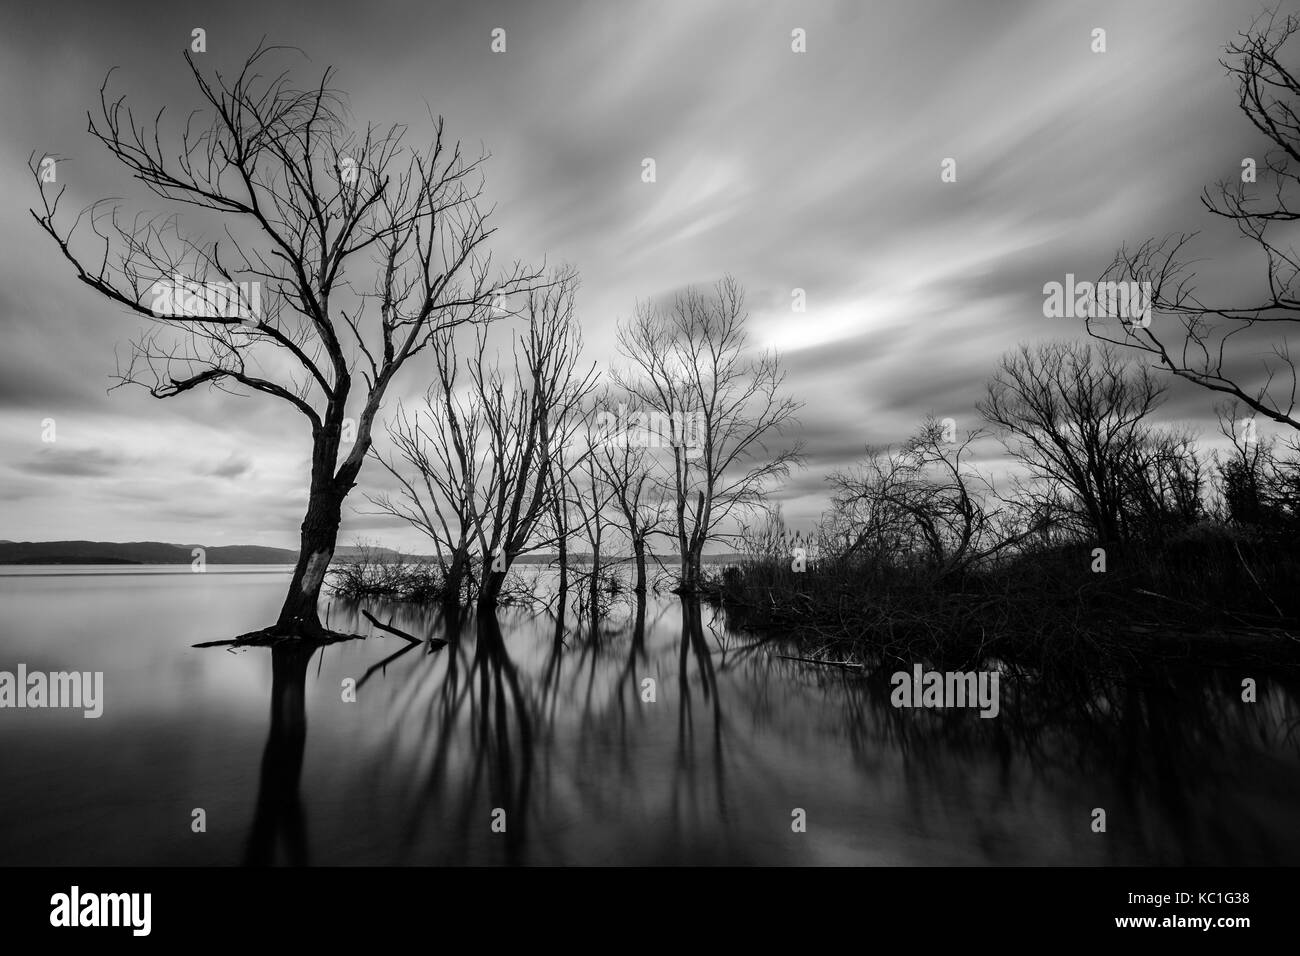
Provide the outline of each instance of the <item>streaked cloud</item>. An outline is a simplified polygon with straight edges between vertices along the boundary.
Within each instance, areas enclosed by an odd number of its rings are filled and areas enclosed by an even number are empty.
[[[1042,318],[1042,283],[1100,271],[1121,242],[1171,230],[1208,229],[1197,252],[1214,263],[1206,275],[1230,291],[1260,274],[1237,239],[1208,219],[1195,200],[1202,186],[1234,172],[1242,155],[1263,154],[1217,61],[1223,45],[1260,9],[1255,0],[1189,0],[1176,8],[1130,3],[707,3],[392,4],[368,10],[336,0],[310,7],[264,5],[256,15],[181,2],[137,19],[98,4],[34,5],[6,12],[0,35],[0,97],[7,118],[0,177],[8,202],[0,212],[0,432],[8,538],[219,540],[293,546],[307,489],[308,434],[295,413],[257,399],[199,392],[161,403],[131,388],[108,393],[115,357],[141,327],[82,288],[25,211],[34,194],[24,166],[30,150],[60,152],[69,208],[131,186],[84,131],[106,70],[147,116],[165,102],[179,118],[190,104],[180,52],[195,24],[208,28],[210,65],[228,67],[264,35],[306,50],[305,77],[332,63],[358,121],[410,121],[415,140],[427,131],[426,109],[445,114],[451,133],[488,150],[487,197],[497,205],[497,257],[573,262],[584,274],[579,303],[589,354],[603,365],[615,360],[615,330],[638,302],[731,272],[748,288],[753,343],[784,353],[789,391],[804,402],[799,433],[808,443],[808,468],[779,493],[791,521],[809,524],[826,503],[824,474],[850,463],[866,444],[899,441],[928,413],[968,422],[998,355],[1022,341],[1079,334],[1077,328]],[[1211,397],[1176,383],[1167,410],[1211,430]],[[350,515],[343,537],[366,531],[414,548],[419,539],[383,518]],[[411,401],[423,393],[428,367],[416,365],[392,398]],[[353,502],[386,486],[381,469],[369,467]],[[1099,24],[1108,30],[1108,53],[1091,54],[1088,35]],[[489,53],[489,30],[507,28],[508,53]],[[808,53],[789,53],[790,29],[807,29]],[[58,421],[59,445],[42,447],[40,422]],[[956,158],[958,182],[939,183],[939,162]],[[791,289],[807,291],[807,313],[791,313]],[[643,158],[656,159],[657,182],[640,181]]]

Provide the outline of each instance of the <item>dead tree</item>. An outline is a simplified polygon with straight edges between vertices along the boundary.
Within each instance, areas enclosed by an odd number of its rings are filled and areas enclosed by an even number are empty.
[[[310,498],[301,527],[299,558],[273,633],[320,637],[318,594],[335,548],[343,501],[354,486],[371,443],[371,429],[388,389],[407,361],[425,349],[440,330],[484,319],[495,299],[525,287],[534,279],[517,267],[493,282],[485,244],[494,231],[480,206],[482,157],[470,158],[446,138],[439,118],[427,149],[407,146],[405,126],[349,128],[343,95],[332,87],[333,70],[326,70],[318,83],[300,90],[272,64],[284,49],[259,45],[233,78],[205,74],[185,55],[204,107],[189,117],[175,141],[163,132],[161,110],[146,124],[101,86],[99,116],[90,118],[89,131],[129,173],[169,205],[190,210],[204,231],[183,232],[178,213],[125,217],[110,199],[91,204],[68,224],[58,210],[64,187],[54,197],[41,181],[41,210],[31,212],[75,270],[78,279],[109,300],[151,321],[117,382],[141,385],[162,399],[203,387],[274,397],[303,414],[311,427]]]
[[[1151,434],[1150,416],[1162,401],[1165,388],[1147,368],[1129,367],[1109,345],[1094,347],[1086,342],[1051,342],[1034,347],[1026,345],[1004,357],[978,407],[985,419],[1001,432],[1009,451],[1022,461],[1040,484],[1059,487],[1072,507],[1075,527],[1102,542],[1115,542],[1125,537],[1125,520],[1132,463]]]
[[[497,604],[503,582],[517,556],[546,545],[548,539],[538,532],[543,518],[553,507],[553,487],[572,465],[561,460],[558,453],[580,427],[579,407],[594,385],[595,370],[580,367],[581,336],[574,315],[575,274],[561,270],[546,285],[521,296],[528,326],[515,334],[510,365],[489,353],[491,338],[487,326],[478,327],[473,351],[462,364],[450,341],[440,341],[436,353],[437,382],[428,391],[420,416],[401,418],[391,431],[399,460],[383,462],[399,483],[399,493],[374,499],[381,511],[400,517],[448,548],[452,568],[477,562],[477,602],[485,607]],[[455,376],[461,367],[467,372],[467,392],[458,395]]]
[[[1300,52],[1292,38],[1300,32],[1300,15],[1279,16],[1276,11],[1261,17],[1230,46],[1222,63],[1237,83],[1240,110],[1273,145],[1259,167],[1244,168],[1240,177],[1205,190],[1200,201],[1209,212],[1232,223],[1243,237],[1258,246],[1264,266],[1259,296],[1244,302],[1209,302],[1198,294],[1191,251],[1192,233],[1148,239],[1134,247],[1122,246],[1101,280],[1150,284],[1151,318],[1142,324],[1089,317],[1086,328],[1094,337],[1143,351],[1168,372],[1225,395],[1265,417],[1300,430],[1296,401],[1300,380],[1286,334],[1300,319],[1300,259],[1294,247],[1291,224],[1300,218],[1300,70],[1283,62],[1287,55]],[[1273,358],[1256,367],[1255,355],[1271,350]]]
[[[596,423],[596,412],[589,408],[581,419],[582,424],[574,436],[580,443],[574,456],[575,467],[569,469],[565,478],[565,490],[560,492],[567,495],[590,550],[590,569],[588,581],[588,602],[593,631],[599,612],[599,586],[602,567],[602,545],[611,522],[608,511],[614,494],[613,490],[603,477],[599,464],[600,443],[603,437]]]
[[[581,425],[580,407],[597,383],[595,367],[580,368],[582,337],[573,312],[577,275],[566,271],[559,273],[547,288],[528,293],[524,307],[529,326],[520,335],[514,351],[512,386],[508,387],[499,368],[488,368],[483,361],[486,337],[480,333],[478,361],[471,365],[471,376],[485,412],[487,450],[491,463],[483,490],[485,507],[478,512],[477,537],[485,568],[478,603],[495,606],[507,573],[517,556],[546,545],[537,535],[542,518],[549,509],[548,495],[561,485],[573,463],[561,463],[556,451],[570,444]]]
[[[597,414],[598,439],[594,444],[592,459],[603,483],[608,487],[620,529],[627,539],[635,565],[635,594],[644,595],[647,590],[646,558],[650,537],[663,532],[668,514],[668,500],[662,492],[660,468],[639,430],[630,423],[644,419],[644,409],[629,395],[626,401],[616,401],[618,397],[607,391],[600,402],[603,410]]]
[[[557,614],[562,615],[569,588],[569,568],[570,564],[569,545],[574,529],[573,513],[564,475],[568,474],[572,467],[566,449],[561,445],[556,450],[551,463],[551,475],[546,496],[548,504],[538,528],[556,550],[556,564],[558,575],[556,594]]]
[[[701,558],[707,542],[721,540],[726,522],[758,504],[771,482],[784,476],[799,457],[799,447],[768,447],[792,421],[801,404],[779,395],[784,376],[775,353],[752,354],[747,342],[743,291],[734,278],[724,277],[709,294],[691,288],[677,295],[668,307],[643,303],[619,332],[621,351],[632,363],[631,370],[613,376],[649,413],[642,429],[649,445],[664,447],[670,459],[665,486],[671,505],[680,563],[681,592],[697,592],[701,583]]]
[[[452,332],[444,332],[436,338],[431,351],[434,358],[435,381],[425,394],[423,407],[412,413],[400,408],[386,432],[403,464],[372,450],[371,454],[400,486],[400,493],[367,496],[379,513],[401,518],[427,536],[432,541],[443,579],[443,597],[456,604],[474,584],[471,551],[475,541],[479,512],[476,491],[483,479],[481,455],[485,424],[482,403],[457,394],[457,376],[460,363]]]

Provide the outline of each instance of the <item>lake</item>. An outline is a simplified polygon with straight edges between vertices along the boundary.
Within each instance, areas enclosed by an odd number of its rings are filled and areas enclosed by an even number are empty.
[[[330,605],[329,626],[371,636],[314,650],[192,648],[271,623],[290,577],[288,567],[9,567],[0,571],[0,670],[103,672],[103,714],[91,720],[75,709],[0,709],[0,864],[416,864],[1300,864],[1294,800],[1300,789],[1300,691],[1294,679],[1222,669],[1140,666],[1066,690],[1004,680],[999,714],[983,720],[975,710],[895,709],[886,676],[781,659],[798,651],[729,629],[722,615],[666,595],[616,605],[595,631],[570,614],[561,628],[546,609],[503,608],[494,620],[445,621],[439,611],[365,603],[378,618],[422,637],[451,637],[448,645],[410,644],[372,628],[353,606]],[[1258,703],[1241,702],[1244,676],[1258,679]],[[1092,831],[1093,809],[1106,810],[1106,832]]]

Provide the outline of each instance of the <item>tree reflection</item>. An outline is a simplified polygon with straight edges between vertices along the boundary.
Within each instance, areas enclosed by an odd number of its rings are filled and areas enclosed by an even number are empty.
[[[282,841],[288,865],[299,866],[309,863],[306,827],[299,789],[306,735],[305,689],[308,664],[320,646],[305,647],[285,641],[272,647],[272,678],[270,728],[262,760],[259,789],[253,823],[244,858],[245,865],[262,866],[273,864],[278,844]]]
[[[1275,835],[1300,774],[1296,678],[1259,669],[1260,703],[1241,702],[1238,671],[1137,659],[1098,673],[1044,673],[993,660],[949,665],[954,669],[1001,669],[999,716],[983,720],[975,710],[900,709],[892,706],[890,675],[911,662],[883,661],[859,671],[813,667],[793,659],[788,645],[726,630],[697,601],[632,595],[603,613],[600,626],[550,610],[468,614],[457,609],[403,610],[399,622],[422,640],[381,655],[362,648],[368,764],[360,768],[382,806],[348,804],[347,824],[363,818],[382,833],[383,861],[450,864],[588,862],[800,862],[818,840],[858,839],[891,848],[892,859],[1041,862],[1047,838],[1072,862],[1215,862],[1285,859],[1296,847]],[[306,730],[304,683],[313,651],[273,647],[271,720],[246,863],[309,862],[305,817],[299,793]],[[817,804],[818,835],[789,843],[790,808]],[[1109,808],[1118,838],[1090,840],[1088,813],[1095,805]],[[504,811],[505,831],[491,829],[493,810]]]

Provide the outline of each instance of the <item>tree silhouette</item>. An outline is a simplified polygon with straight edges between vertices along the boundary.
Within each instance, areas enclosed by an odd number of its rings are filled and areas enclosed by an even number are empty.
[[[301,90],[272,65],[287,49],[259,44],[233,79],[200,71],[187,51],[185,57],[204,105],[186,120],[176,142],[163,134],[163,110],[141,124],[123,98],[109,99],[106,79],[100,91],[100,114],[89,119],[89,131],[126,170],[164,201],[198,219],[194,231],[182,230],[179,212],[126,218],[112,200],[95,201],[66,225],[57,211],[65,186],[53,196],[37,176],[42,208],[31,212],[88,287],[154,324],[136,342],[117,383],[143,385],[157,398],[170,398],[203,386],[245,394],[255,393],[287,403],[308,419],[312,438],[309,499],[301,528],[299,560],[277,621],[266,634],[321,637],[318,595],[335,548],[343,501],[353,488],[371,444],[371,429],[388,389],[405,364],[449,327],[487,321],[506,298],[538,277],[516,265],[497,281],[490,280],[488,211],[480,210],[482,156],[471,160],[444,138],[442,118],[435,120],[433,143],[423,150],[407,146],[405,126],[350,128],[344,95],[331,87],[333,70],[327,69],[317,84]],[[79,237],[87,224],[95,239]]]
[[[1223,65],[1237,82],[1240,110],[1274,146],[1264,160],[1258,185],[1244,174],[1239,181],[1224,181],[1202,194],[1201,203],[1210,213],[1232,222],[1242,236],[1258,246],[1264,262],[1263,290],[1251,300],[1225,303],[1205,301],[1196,288],[1189,233],[1148,239],[1133,247],[1120,248],[1102,281],[1150,282],[1152,318],[1146,324],[1117,323],[1104,316],[1087,320],[1088,332],[1096,338],[1147,352],[1159,367],[1209,390],[1225,395],[1273,421],[1300,430],[1296,404],[1300,378],[1286,338],[1286,329],[1300,319],[1300,257],[1291,242],[1293,234],[1288,225],[1300,219],[1300,69],[1285,64],[1290,39],[1300,33],[1300,15],[1278,16],[1277,11],[1260,17],[1229,46]],[[1261,353],[1261,336],[1273,335],[1272,358],[1264,362],[1262,383],[1252,384],[1240,359]],[[1181,331],[1169,332],[1161,316],[1179,319]]]

